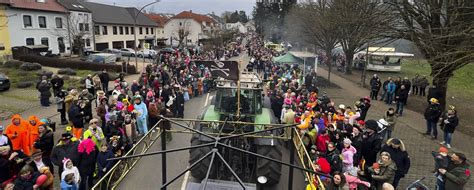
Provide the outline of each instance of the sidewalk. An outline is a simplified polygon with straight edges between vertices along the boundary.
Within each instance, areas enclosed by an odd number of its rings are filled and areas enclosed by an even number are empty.
[[[439,143],[442,139],[443,132],[439,132],[437,141],[433,141],[430,137],[423,135],[426,129],[424,115],[404,108],[404,116],[398,118],[393,136],[401,139],[404,143],[411,159],[411,167],[409,172],[406,177],[401,180],[399,187],[403,188],[407,186],[412,182],[423,177],[427,177],[423,182],[430,188],[434,188],[435,179],[431,172],[434,167],[434,162],[430,151],[435,151],[439,149],[440,145]],[[328,92],[328,96],[333,98],[336,104],[353,105],[358,98],[369,95],[369,90],[361,88],[358,84],[331,73],[331,82],[339,85],[342,89],[323,89]],[[452,144],[453,148],[451,151],[459,151],[465,153],[468,159],[474,159],[474,150],[466,146],[462,146],[474,142],[473,138],[461,133],[459,131],[455,132]],[[384,102],[372,100],[372,105],[368,113],[367,119],[372,119],[376,120],[382,118],[388,107]],[[327,69],[319,67],[317,75],[327,79]],[[466,189],[473,189],[474,185],[474,180],[465,185]]]

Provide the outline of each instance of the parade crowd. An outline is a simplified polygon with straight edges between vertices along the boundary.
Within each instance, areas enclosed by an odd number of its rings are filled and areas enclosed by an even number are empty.
[[[60,115],[60,124],[66,126],[65,131],[58,140],[54,139],[56,124],[48,119],[40,119],[34,115],[25,120],[17,114],[12,116],[10,125],[0,127],[0,189],[57,189],[54,185],[54,178],[60,178],[60,186],[62,190],[89,189],[93,186],[94,179],[98,179],[105,175],[116,162],[107,159],[123,156],[143,135],[154,129],[161,116],[184,118],[184,105],[186,101],[206,93],[213,88],[213,80],[209,69],[197,64],[193,61],[206,60],[226,60],[240,54],[243,49],[241,36],[236,36],[232,46],[214,47],[204,51],[184,48],[173,52],[162,53],[154,64],[148,64],[138,78],[130,83],[125,80],[125,75],[121,74],[115,79],[105,70],[99,73],[88,75],[85,79],[83,89],[63,89],[64,81],[61,77],[56,75],[50,80],[43,76],[37,85],[41,105],[47,107],[51,105],[50,99],[54,95],[54,102]],[[166,134],[167,141],[172,141],[172,135]],[[113,87],[109,88],[109,81],[113,81]]]
[[[413,87],[413,94],[425,95],[424,90],[428,86],[426,77],[418,77],[414,79],[413,86],[407,78],[394,80],[390,78],[382,85],[379,78],[375,75],[371,81],[372,89],[370,95],[356,100],[354,105],[337,104],[317,88],[316,74],[312,71],[304,76],[298,65],[278,64],[272,63],[271,58],[279,54],[271,49],[264,48],[264,41],[256,35],[252,35],[246,48],[251,59],[248,69],[256,69],[268,82],[265,96],[271,103],[271,108],[279,122],[285,124],[296,124],[305,147],[316,167],[316,171],[321,174],[321,180],[326,189],[332,190],[347,189],[354,190],[367,189],[388,190],[397,188],[400,181],[410,170],[410,158],[402,139],[392,136],[398,119],[403,113],[403,107],[407,102],[409,89]],[[449,152],[451,136],[458,123],[455,108],[451,105],[448,111],[442,113],[438,102],[439,92],[433,87],[429,89],[428,97],[429,105],[424,116],[427,121],[427,134],[436,138],[436,129],[439,124],[445,133],[445,140],[439,150],[432,152],[436,163],[433,172],[437,178],[436,187],[441,190],[463,189],[470,176],[470,169],[465,155],[458,152]],[[383,93],[381,100],[386,102],[389,106],[382,119],[370,119],[366,118],[371,106],[371,101],[378,100],[379,89],[383,86]],[[315,189],[321,181],[316,180],[308,183],[308,189]],[[392,102],[396,102],[396,107],[391,107]]]
[[[60,123],[67,126],[59,141],[54,139],[55,126],[54,122],[34,116],[24,119],[17,115],[13,116],[9,125],[0,127],[0,181],[2,189],[54,189],[54,178],[60,178],[61,190],[90,189],[95,179],[104,176],[115,163],[107,159],[123,156],[139,138],[148,133],[160,120],[160,116],[184,118],[185,102],[209,91],[215,86],[209,68],[194,64],[194,60],[223,60],[239,55],[245,51],[251,58],[248,69],[255,69],[267,82],[264,98],[271,103],[271,109],[280,123],[289,124],[296,124],[305,147],[315,165],[325,187],[329,190],[350,189],[374,189],[381,190],[397,188],[399,182],[410,170],[410,158],[402,139],[392,136],[398,117],[403,115],[403,107],[407,102],[408,92],[411,87],[407,82],[389,80],[383,86],[376,75],[371,81],[372,88],[371,95],[355,101],[354,105],[337,104],[328,96],[317,88],[316,74],[312,72],[304,75],[298,65],[280,65],[272,63],[272,57],[280,55],[276,51],[264,47],[264,40],[254,33],[237,36],[234,46],[216,47],[202,52],[183,50],[161,54],[156,64],[149,64],[139,78],[128,83],[123,74],[114,80],[106,70],[85,78],[85,89],[63,89],[64,81],[57,75],[50,80],[44,78],[36,85],[41,95],[41,105],[49,107],[49,100],[52,95],[61,119]],[[443,146],[432,154],[436,164],[433,171],[437,178],[437,186],[440,190],[462,189],[471,175],[465,154],[449,151],[450,140],[457,123],[456,110],[452,107],[442,114],[436,98],[428,95],[430,104],[425,115],[427,122],[427,133],[436,137],[437,133],[436,128],[439,123],[445,132],[445,142],[447,149]],[[383,87],[382,99],[388,103],[397,102],[396,108],[389,107],[381,119],[366,119],[371,106],[371,101],[378,99],[379,89]],[[308,181],[308,188],[319,186],[320,180]],[[425,90],[420,84],[417,88],[420,93]],[[172,136],[167,134],[167,141],[172,140]],[[109,81],[113,81],[113,87],[108,87]],[[243,44],[243,38],[247,38],[247,44]]]

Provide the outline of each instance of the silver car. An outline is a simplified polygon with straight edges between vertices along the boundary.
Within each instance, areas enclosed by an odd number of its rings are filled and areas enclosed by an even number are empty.
[[[135,50],[131,48],[124,48],[120,49],[122,57],[135,57]]]
[[[118,61],[122,59],[122,52],[120,50],[116,49],[105,49],[101,51],[104,53],[106,53],[115,54],[116,58],[116,61]]]

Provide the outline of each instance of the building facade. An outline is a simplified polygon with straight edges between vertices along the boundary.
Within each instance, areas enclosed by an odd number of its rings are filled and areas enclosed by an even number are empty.
[[[10,35],[8,28],[8,19],[9,15],[7,15],[7,6],[9,5],[9,1],[5,0],[0,0],[0,57],[2,57],[7,55],[11,55]]]
[[[85,50],[90,51],[94,51],[93,40],[93,28],[92,15],[91,11],[86,8],[79,0],[57,0],[59,4],[66,8],[67,12],[67,16],[65,24],[66,30],[63,35],[67,40],[74,53],[78,53],[79,42]]]
[[[65,9],[54,0],[38,0],[34,1],[14,0],[10,0],[10,5],[6,8],[6,13],[8,16],[8,31],[10,35],[10,39],[11,47],[30,45],[46,45],[53,54],[68,53],[70,49],[66,39],[62,34],[67,32],[65,24],[67,18]]]
[[[122,48],[134,48],[136,43],[137,48],[141,49],[144,48],[153,48],[156,44],[156,40],[157,24],[153,21],[141,13],[139,14],[137,8],[128,8],[102,4],[87,2],[82,3],[92,12],[92,18],[94,25],[93,32],[95,50],[100,51],[107,48],[121,49]],[[134,15],[138,15],[135,22]],[[134,35],[136,35],[136,42],[134,39]]]
[[[164,35],[170,39],[166,41],[167,45],[177,46],[180,45],[197,45],[201,39],[209,39],[208,34],[215,29],[215,21],[211,17],[194,13],[191,11],[184,11],[169,19],[166,23],[164,27]],[[180,41],[183,44],[179,44]]]

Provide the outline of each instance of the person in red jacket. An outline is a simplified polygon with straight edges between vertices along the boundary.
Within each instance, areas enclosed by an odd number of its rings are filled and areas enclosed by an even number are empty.
[[[331,170],[331,168],[329,162],[323,157],[318,157],[315,162],[316,166],[316,170],[317,172],[321,172],[321,173],[329,175],[329,174]]]
[[[23,153],[29,156],[30,155],[29,138],[28,128],[29,126],[28,122],[24,121],[21,117],[20,115],[16,114],[12,116],[11,122],[12,122],[7,128],[5,132],[5,133],[9,138],[11,141],[13,146],[12,149],[14,151],[23,151]]]
[[[317,136],[316,143],[317,150],[322,153],[326,153],[327,151],[327,143],[330,142],[330,138],[326,129],[322,129],[321,134]]]

